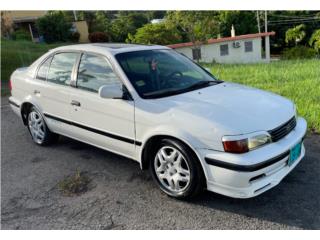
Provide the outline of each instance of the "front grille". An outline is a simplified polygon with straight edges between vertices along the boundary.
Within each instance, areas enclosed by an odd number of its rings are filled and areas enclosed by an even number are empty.
[[[290,119],[290,120],[278,127],[272,130],[268,131],[271,136],[273,142],[277,142],[278,141],[284,137],[288,134],[295,128],[296,124],[296,120],[295,116]]]

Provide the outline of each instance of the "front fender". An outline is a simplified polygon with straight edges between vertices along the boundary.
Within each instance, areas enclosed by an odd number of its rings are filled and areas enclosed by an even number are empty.
[[[139,150],[138,154],[140,162],[140,167],[143,168],[143,151],[151,138],[158,136],[168,137],[180,140],[184,143],[196,154],[201,165],[204,173],[207,178],[207,174],[205,170],[204,164],[205,164],[197,150],[197,149],[201,148],[205,148],[204,144],[200,139],[196,138],[190,134],[186,131],[181,129],[176,129],[169,125],[161,125],[149,131],[143,136],[142,141],[142,145],[140,149]]]

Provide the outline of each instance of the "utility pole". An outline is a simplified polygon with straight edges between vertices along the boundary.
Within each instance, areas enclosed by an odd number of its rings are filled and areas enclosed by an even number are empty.
[[[258,32],[261,33],[260,26],[260,22],[259,11],[256,12],[257,20],[258,28]]]
[[[77,17],[76,12],[74,9],[73,12],[74,18],[76,22],[78,21]]]
[[[270,62],[270,43],[269,36],[265,36],[265,58],[267,62]],[[267,15],[267,11],[265,11],[265,33],[269,32],[268,31]]]
[[[267,11],[265,11],[265,32],[269,31],[268,30],[267,28],[268,28],[267,24],[268,26],[267,21]]]

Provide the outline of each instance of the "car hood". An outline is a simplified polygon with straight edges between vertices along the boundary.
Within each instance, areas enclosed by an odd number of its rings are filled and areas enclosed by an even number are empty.
[[[210,124],[216,128],[224,129],[224,133],[229,135],[250,133],[256,131],[270,130],[277,127],[290,119],[294,114],[294,104],[288,99],[272,93],[238,84],[224,82],[219,84],[186,93],[160,99],[156,100],[160,105],[169,107],[172,121],[189,122],[190,120],[192,124]]]

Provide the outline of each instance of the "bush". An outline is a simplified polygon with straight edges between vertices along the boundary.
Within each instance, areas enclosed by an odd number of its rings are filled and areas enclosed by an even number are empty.
[[[78,32],[74,32],[70,34],[70,40],[73,42],[79,42],[80,37],[80,33]]]
[[[316,52],[314,49],[304,46],[297,46],[292,48],[286,49],[284,50],[281,58],[284,59],[308,59],[315,58],[316,56]]]
[[[12,36],[13,40],[25,40],[30,41],[32,40],[30,32],[20,29],[22,30],[18,30],[12,33]]]
[[[94,32],[89,34],[89,39],[91,43],[104,42],[108,42],[109,38],[108,34],[103,32]]]
[[[312,35],[309,41],[309,45],[315,49],[319,54],[320,52],[320,29],[316,30],[315,30]]]
[[[71,23],[68,22],[63,13],[64,12],[58,11],[52,11],[54,12],[50,12],[44,16],[39,18],[36,23],[36,25],[39,30],[40,36],[41,34],[44,38],[45,42],[49,43],[58,42],[64,42],[69,40],[70,39],[71,31]]]

